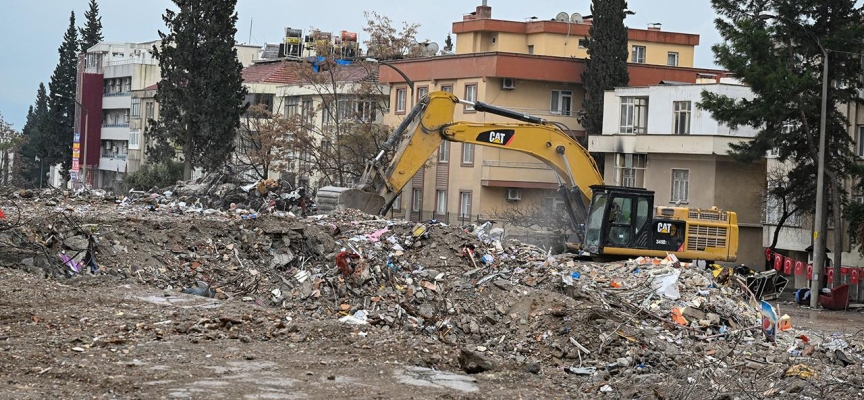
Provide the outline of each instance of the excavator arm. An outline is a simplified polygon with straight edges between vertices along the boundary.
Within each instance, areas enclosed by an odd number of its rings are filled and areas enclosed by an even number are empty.
[[[578,230],[574,208],[580,215],[578,219],[584,220],[587,205],[591,199],[591,185],[603,185],[603,180],[593,159],[586,149],[556,126],[539,118],[481,103],[466,102],[447,92],[433,92],[419,102],[391,136],[381,153],[367,165],[367,169],[357,189],[343,192],[340,201],[345,207],[360,209],[373,214],[384,214],[402,190],[445,140],[511,150],[531,155],[542,161],[552,169],[557,176],[560,190],[568,205],[567,210],[575,226]],[[524,121],[523,123],[484,123],[453,121],[455,107],[461,103],[469,104],[479,111],[484,111]],[[570,201],[579,202],[575,207]]]

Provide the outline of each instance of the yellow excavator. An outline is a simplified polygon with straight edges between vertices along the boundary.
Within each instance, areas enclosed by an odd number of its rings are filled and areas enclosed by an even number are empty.
[[[674,253],[681,260],[736,261],[738,241],[737,214],[731,211],[677,207],[654,206],[654,192],[644,189],[605,185],[595,162],[586,149],[562,130],[560,125],[543,119],[484,103],[465,101],[447,92],[433,92],[424,97],[411,111],[395,130],[376,157],[368,162],[363,177],[354,188],[324,187],[317,192],[316,203],[321,211],[343,208],[355,208],[370,214],[384,215],[402,190],[445,140],[507,149],[531,155],[547,164],[558,175],[559,187],[576,240],[567,244],[570,249],[594,258],[647,257],[664,257]],[[485,112],[521,121],[517,123],[485,123],[454,121],[455,108],[459,103],[468,105],[478,112]]]

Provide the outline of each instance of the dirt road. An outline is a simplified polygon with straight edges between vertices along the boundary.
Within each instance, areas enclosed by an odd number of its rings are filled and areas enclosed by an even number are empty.
[[[84,398],[304,399],[363,398],[552,398],[566,394],[566,389],[538,375],[516,371],[467,376],[456,370],[453,374],[421,368],[426,360],[454,357],[453,349],[423,339],[422,335],[389,332],[374,328],[359,329],[333,322],[289,321],[276,310],[238,302],[226,302],[188,295],[170,295],[108,279],[72,280],[61,284],[16,270],[0,269],[0,372],[5,386],[0,392],[3,399]]]

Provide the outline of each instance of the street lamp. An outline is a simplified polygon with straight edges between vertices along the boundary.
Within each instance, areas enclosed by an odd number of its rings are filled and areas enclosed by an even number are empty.
[[[815,37],[801,24],[788,18],[765,13],[761,13],[758,17],[762,19],[780,19],[800,27],[810,39],[814,41],[822,52],[822,62],[823,66],[819,142],[817,170],[817,181],[816,204],[813,238],[814,236],[813,254],[813,272],[811,284],[810,305],[813,309],[819,305],[818,299],[821,288],[821,278],[826,259],[826,234],[820,231],[825,220],[824,197],[826,130],[827,110],[828,74],[829,59],[827,51],[819,40]],[[838,252],[842,249],[834,249]]]

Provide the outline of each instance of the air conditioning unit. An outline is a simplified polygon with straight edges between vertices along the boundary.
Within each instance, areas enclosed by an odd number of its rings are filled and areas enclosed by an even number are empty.
[[[507,190],[507,195],[506,200],[509,201],[517,201],[521,200],[521,189],[510,188],[508,189]]]
[[[516,86],[515,79],[511,78],[506,78],[502,79],[502,90],[512,90],[516,89]]]

